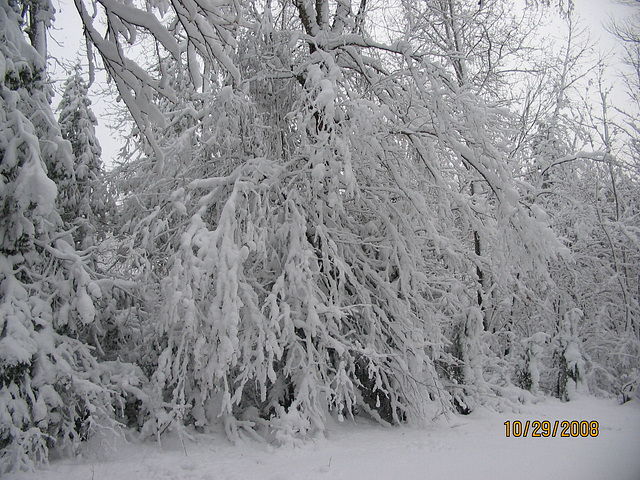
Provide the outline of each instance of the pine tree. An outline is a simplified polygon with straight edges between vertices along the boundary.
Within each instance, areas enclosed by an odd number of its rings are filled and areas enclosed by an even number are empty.
[[[101,159],[101,149],[95,131],[97,120],[91,108],[91,101],[88,95],[88,87],[81,74],[80,67],[76,66],[74,73],[66,80],[61,100],[58,107],[59,115],[58,120],[63,138],[71,142],[74,164],[71,176],[64,176],[56,180],[59,190],[58,200],[57,204],[63,220],[68,225],[75,226],[74,238],[78,248],[83,250],[95,245],[96,241],[104,237],[105,231],[115,212],[115,204],[106,187]]]
[[[123,389],[117,383],[119,378],[130,376],[134,386],[138,374],[134,367],[114,362],[99,364],[93,353],[96,343],[89,340],[98,338],[96,307],[117,301],[112,291],[117,282],[94,274],[86,257],[74,251],[72,235],[65,229],[56,206],[57,185],[47,174],[60,178],[58,173],[72,171],[73,163],[70,143],[63,139],[50,105],[49,87],[46,81],[44,44],[41,40],[48,20],[45,11],[53,12],[50,3],[19,3],[2,0],[0,4],[0,208],[0,424],[0,472],[32,468],[34,464],[46,462],[50,447],[73,452],[81,441],[104,427],[116,427],[116,405],[124,400]],[[29,33],[37,49],[28,43],[23,32],[22,11],[30,13]]]

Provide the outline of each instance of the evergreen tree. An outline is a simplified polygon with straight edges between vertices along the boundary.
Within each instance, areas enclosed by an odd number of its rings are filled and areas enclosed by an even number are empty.
[[[64,228],[56,204],[57,186],[47,173],[68,172],[73,168],[71,144],[63,139],[52,112],[45,70],[45,51],[37,50],[28,43],[23,32],[22,12],[27,12],[34,23],[28,27],[35,45],[42,49],[41,37],[49,19],[42,13],[53,9],[47,2],[33,3],[9,2],[2,0],[0,4],[0,190],[0,382],[0,472],[32,468],[34,463],[47,462],[49,449],[74,450],[80,441],[104,427],[116,426],[116,405],[125,399],[117,380],[129,376],[136,384],[137,370],[115,362],[99,364],[88,341],[98,337],[96,308],[103,302],[106,307],[117,297],[112,291],[117,282],[98,276],[90,268],[86,258],[74,250],[72,237]]]
[[[74,237],[77,247],[83,250],[94,245],[96,240],[104,238],[105,230],[112,219],[115,209],[115,204],[106,187],[101,160],[101,149],[95,131],[97,120],[91,108],[91,101],[88,95],[88,87],[80,72],[80,67],[76,66],[74,73],[66,80],[61,100],[58,107],[59,115],[58,120],[63,138],[71,142],[74,164],[71,176],[64,176],[56,181],[59,191],[57,204],[64,222],[75,227]]]

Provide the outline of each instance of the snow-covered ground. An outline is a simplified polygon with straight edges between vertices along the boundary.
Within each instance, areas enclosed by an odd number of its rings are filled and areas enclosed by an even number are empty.
[[[567,403],[549,399],[541,403],[523,406],[520,413],[498,413],[486,410],[477,411],[468,416],[453,416],[428,429],[406,428],[387,428],[362,420],[347,420],[330,428],[326,438],[311,440],[301,446],[273,447],[255,442],[232,447],[223,437],[200,436],[183,444],[176,438],[164,439],[162,446],[152,443],[119,445],[116,452],[107,454],[94,447],[84,458],[52,462],[49,470],[28,474],[10,474],[6,479],[95,480],[151,480],[170,479],[174,480],[263,479],[267,480],[314,479],[483,479],[640,480],[640,402],[630,402],[621,406],[612,400],[585,398]],[[600,422],[597,438],[558,438],[540,438],[505,438],[505,420],[583,420]]]

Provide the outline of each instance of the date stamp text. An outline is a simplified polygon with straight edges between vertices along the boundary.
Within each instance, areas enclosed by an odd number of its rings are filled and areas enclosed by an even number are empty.
[[[599,425],[598,421],[583,421],[573,420],[574,421],[563,420],[548,421],[528,420],[524,421],[516,420],[503,422],[506,428],[506,437],[564,437],[568,438],[585,437],[597,437],[599,433]]]

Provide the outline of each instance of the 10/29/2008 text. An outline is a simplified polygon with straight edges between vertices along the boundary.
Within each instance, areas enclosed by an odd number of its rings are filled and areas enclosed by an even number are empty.
[[[570,438],[581,437],[597,437],[599,433],[599,425],[597,421],[581,421],[575,420],[571,421],[563,420],[548,421],[528,420],[524,421],[516,420],[503,422],[506,428],[506,437],[564,437]]]

